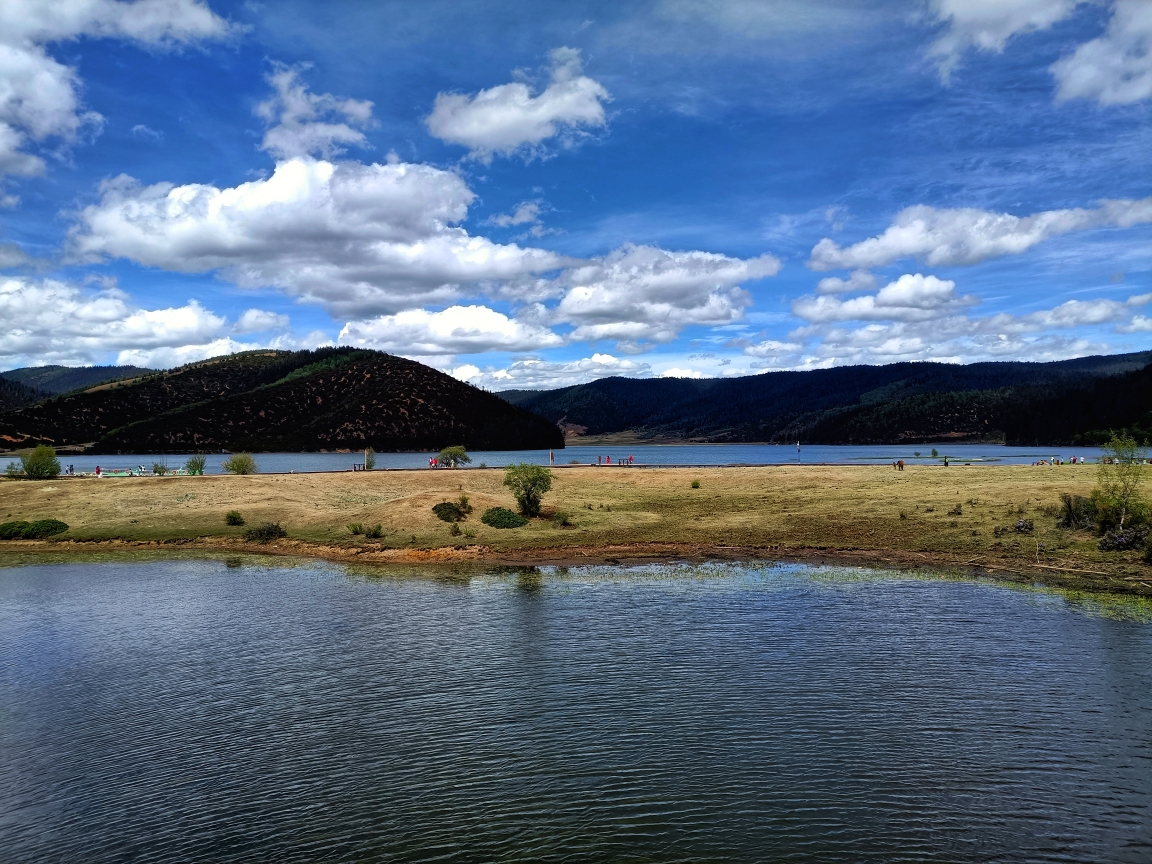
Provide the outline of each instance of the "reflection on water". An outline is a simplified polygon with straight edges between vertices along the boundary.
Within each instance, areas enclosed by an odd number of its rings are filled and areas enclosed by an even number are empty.
[[[734,565],[552,568],[356,569],[242,556],[213,561],[110,562],[0,569],[0,855],[6,861],[326,861],[341,860],[1152,861],[1152,607],[1144,601],[858,569]]]

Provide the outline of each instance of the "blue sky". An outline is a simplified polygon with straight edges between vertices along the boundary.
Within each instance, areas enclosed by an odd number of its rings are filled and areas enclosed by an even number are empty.
[[[561,386],[608,375],[730,376],[771,370],[921,360],[1051,359],[1152,348],[1152,3],[1147,0],[872,0],[651,0],[629,3],[196,2],[192,0],[8,0],[0,18],[0,369],[43,364],[132,363],[162,367],[247,348],[358,344],[412,357],[490,389]]]

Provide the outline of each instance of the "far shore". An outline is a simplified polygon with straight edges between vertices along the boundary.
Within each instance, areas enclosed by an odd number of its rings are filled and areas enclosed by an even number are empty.
[[[785,560],[893,568],[937,569],[1084,589],[1152,595],[1152,569],[1137,552],[1100,553],[1094,535],[1058,529],[1054,513],[1061,492],[1088,495],[1096,478],[1090,466],[916,466],[897,472],[888,465],[661,466],[658,471],[622,466],[560,465],[542,517],[519,529],[500,530],[481,524],[479,515],[490,506],[515,507],[499,469],[403,469],[351,472],[122,478],[0,482],[0,521],[56,518],[69,524],[69,532],[49,540],[0,541],[0,555],[86,556],[101,551],[293,555],[367,564],[468,562],[519,565],[715,560]],[[431,512],[434,504],[468,494],[473,511],[456,533]],[[266,522],[280,522],[289,536],[265,545],[245,541],[245,531]],[[349,524],[381,525],[379,540],[351,534]],[[224,524],[229,510],[239,511],[247,524],[237,527]],[[1032,522],[1031,532],[1014,530],[1020,519]]]

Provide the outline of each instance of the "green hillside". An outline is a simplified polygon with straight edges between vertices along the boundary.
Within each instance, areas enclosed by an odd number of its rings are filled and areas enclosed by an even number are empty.
[[[1045,363],[1006,362],[973,364],[905,363],[883,366],[854,366],[802,372],[778,372],[728,379],[606,379],[552,391],[511,391],[500,395],[555,422],[572,435],[609,435],[627,432],[643,438],[725,442],[793,442],[839,444],[926,443],[937,441],[999,441],[1029,444],[1058,444],[1099,438],[1103,429],[1138,427],[1152,411],[1152,352]]]
[[[156,370],[132,366],[110,366],[68,367],[56,365],[20,368],[0,373],[0,377],[23,384],[48,394],[64,393],[110,381],[128,379],[155,372]]]
[[[473,449],[562,448],[561,432],[546,420],[419,363],[379,352],[345,348],[298,352],[256,351],[213,359],[119,383],[107,384],[0,413],[0,438],[10,449],[42,442],[100,452],[162,452],[219,449],[299,451],[372,447],[381,451],[430,450],[457,443]]]

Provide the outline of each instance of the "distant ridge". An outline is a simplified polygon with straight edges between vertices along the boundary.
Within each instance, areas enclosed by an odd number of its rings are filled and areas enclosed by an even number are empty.
[[[580,437],[629,434],[642,439],[717,442],[796,442],[841,444],[924,443],[951,441],[999,441],[1022,444],[1067,444],[1100,440],[1112,428],[1146,429],[1152,440],[1152,351],[1045,363],[999,362],[970,364],[902,363],[880,366],[849,366],[801,372],[775,372],[729,379],[607,379],[550,391],[506,391],[501,396],[562,426],[572,442]]]
[[[0,443],[10,449],[45,443],[97,452],[183,452],[201,450],[305,451],[372,447],[382,451],[433,450],[457,443],[472,449],[536,449],[564,447],[563,435],[554,424],[495,396],[421,364],[379,352],[345,347],[296,352],[262,350],[221,357],[57,397],[0,413]]]
[[[56,365],[20,368],[0,373],[0,377],[23,384],[48,394],[60,394],[110,381],[128,379],[155,372],[156,370],[132,366],[108,366],[68,367]]]
[[[0,411],[32,403],[41,399],[47,395],[42,391],[15,380],[10,380],[0,375]]]

